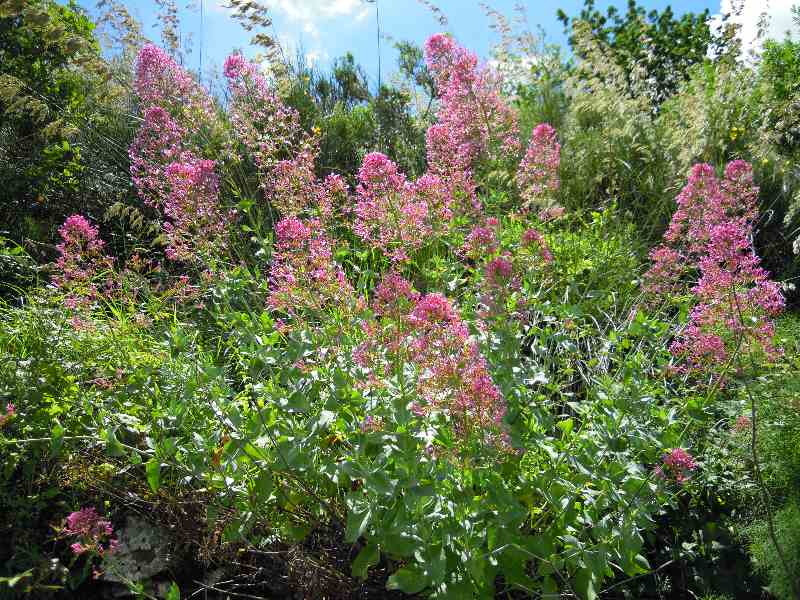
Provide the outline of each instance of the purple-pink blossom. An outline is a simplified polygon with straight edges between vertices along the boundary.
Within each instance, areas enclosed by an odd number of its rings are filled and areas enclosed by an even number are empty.
[[[558,190],[560,185],[559,173],[560,159],[560,147],[555,129],[547,123],[541,123],[534,128],[528,148],[519,166],[516,177],[516,181],[518,189],[525,205],[534,204],[540,204],[548,202]]]
[[[656,474],[663,479],[670,479],[679,484],[685,483],[689,478],[691,474],[697,467],[695,460],[689,452],[682,448],[675,448],[666,452],[662,457],[662,463],[656,470]]]
[[[403,174],[399,172],[395,163],[381,153],[373,152],[365,157],[358,174],[357,202],[355,212],[354,232],[369,245],[380,250],[395,263],[404,262],[422,245],[431,233],[428,204],[423,200],[419,200]]]
[[[4,426],[8,422],[14,417],[16,413],[16,409],[14,404],[8,403],[5,408],[5,414],[0,415],[0,427]]]
[[[227,240],[227,223],[233,215],[222,212],[219,203],[219,182],[216,174],[214,161],[194,159],[170,164],[164,174],[169,184],[169,193],[162,207],[162,212],[166,220],[163,224],[167,245],[165,253],[170,260],[186,262],[201,261],[205,258],[222,252]]]
[[[753,181],[752,168],[748,163],[738,160],[728,164],[723,178],[719,179],[710,164],[698,164],[691,169],[687,184],[677,197],[677,207],[662,244],[651,252],[652,267],[644,276],[643,289],[655,298],[691,294],[696,302],[687,324],[670,346],[671,352],[683,362],[682,370],[692,372],[715,372],[731,358],[733,350],[758,351],[770,360],[779,353],[773,344],[774,326],[772,320],[784,309],[784,299],[778,284],[769,278],[752,246],[753,226],[757,211],[758,190]]]
[[[276,242],[270,274],[270,289],[268,304],[272,309],[298,316],[308,312],[317,313],[326,307],[352,305],[353,290],[340,266],[333,261],[331,243],[318,220],[310,220],[306,223],[292,216],[280,221],[276,226]]]
[[[88,507],[72,513],[66,518],[66,525],[63,530],[63,534],[69,537],[76,537],[80,539],[69,546],[75,555],[79,555],[90,551],[102,556],[113,552],[117,544],[117,540],[112,538],[113,528],[110,521],[102,518],[93,507]]]
[[[113,270],[113,260],[104,253],[104,242],[100,239],[98,229],[94,226],[82,215],[70,215],[58,230],[62,241],[56,246],[59,256],[55,264],[56,270],[52,282],[68,294],[66,302],[68,306],[74,308],[92,301],[101,293],[109,294],[115,286],[113,278],[109,279],[110,284],[99,289],[97,279]]]
[[[427,64],[436,82],[440,104],[437,114],[437,123],[431,126],[426,135],[429,172],[441,178],[454,200],[450,208],[455,213],[468,213],[480,206],[475,190],[473,172],[494,161],[505,162],[510,157],[516,157],[520,147],[516,112],[504,101],[500,92],[502,81],[500,76],[488,66],[479,64],[477,56],[455,43],[452,38],[440,33],[430,37],[425,46],[425,53]]]

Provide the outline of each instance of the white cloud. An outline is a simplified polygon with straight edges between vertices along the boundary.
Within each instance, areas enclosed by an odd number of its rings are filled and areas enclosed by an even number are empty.
[[[731,18],[736,24],[740,25],[739,36],[744,51],[760,51],[764,39],[783,39],[788,30],[793,36],[797,36],[800,31],[793,21],[791,9],[793,5],[798,3],[798,0],[720,0],[720,12],[711,18],[712,27],[716,27],[721,22],[723,14],[732,14]],[[759,39],[759,25],[763,17],[767,19],[763,38]]]
[[[366,0],[266,0],[265,5],[273,11],[284,15],[291,20],[305,24],[338,17],[347,17],[355,15],[356,20],[362,20],[369,12],[369,6]],[[211,10],[222,11],[231,10],[226,7],[228,0],[212,0],[208,3]]]
[[[374,7],[366,0],[262,0],[263,4],[268,7],[271,16],[275,17],[277,26],[281,31],[277,38],[287,56],[294,56],[299,49],[311,64],[329,60],[329,55],[321,45],[322,33],[332,29],[324,25],[329,21],[346,18],[357,23],[363,22],[374,12]],[[218,12],[228,12],[225,7],[229,0],[207,0],[206,6]]]
[[[286,15],[291,19],[303,22],[313,22],[330,18],[352,16],[365,6],[365,0],[271,0],[268,4],[271,8]]]
[[[370,8],[365,6],[356,16],[355,19],[358,23],[362,21],[369,16],[372,12]]]

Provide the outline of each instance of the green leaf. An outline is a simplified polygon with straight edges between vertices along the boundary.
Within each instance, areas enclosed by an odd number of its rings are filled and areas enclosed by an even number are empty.
[[[573,429],[574,425],[574,421],[572,418],[568,418],[568,419],[558,422],[557,425],[561,430],[565,436],[569,436]]]
[[[367,578],[369,566],[370,567],[377,564],[380,558],[380,552],[378,546],[373,544],[368,543],[359,553],[353,562],[351,567],[352,575],[357,578],[363,580]]]
[[[267,470],[262,470],[254,482],[254,490],[257,502],[265,502],[269,497],[273,488],[273,482],[272,473]]]
[[[104,439],[106,446],[106,450],[110,456],[117,457],[124,456],[125,452],[124,448],[117,438],[113,429],[107,429],[101,433],[101,437]]]
[[[411,556],[421,545],[419,540],[415,538],[401,534],[395,533],[390,533],[385,536],[382,542],[382,545],[386,553],[394,557],[403,558]]]
[[[51,434],[51,455],[57,455],[63,445],[63,441],[65,430],[63,426],[60,423],[56,422],[52,429]]]
[[[149,486],[154,493],[157,492],[160,486],[160,476],[161,464],[159,460],[155,458],[151,458],[145,465],[146,475]]]
[[[165,600],[181,600],[180,591],[178,585],[173,581],[165,597]]]
[[[7,584],[10,588],[14,588],[21,580],[33,576],[33,570],[31,569],[29,570],[11,577],[0,577],[0,584]]]
[[[371,510],[368,508],[362,511],[349,510],[346,526],[345,539],[346,543],[354,543],[363,533],[365,531],[371,516]]]
[[[397,590],[409,594],[415,594],[420,592],[427,587],[427,582],[418,569],[409,567],[404,567],[388,578],[387,585],[387,590]]]
[[[575,580],[575,584],[576,590],[584,600],[594,600],[598,597],[594,586],[595,580],[595,575],[594,571],[588,568],[583,568],[576,573]]]

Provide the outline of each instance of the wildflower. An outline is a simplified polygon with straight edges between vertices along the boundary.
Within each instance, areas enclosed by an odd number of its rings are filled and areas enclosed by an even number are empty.
[[[272,170],[279,161],[294,159],[304,153],[308,155],[303,160],[312,164],[318,152],[316,136],[304,133],[297,111],[285,105],[274,92],[256,65],[245,60],[241,55],[235,54],[226,59],[224,69],[231,97],[229,112],[234,131],[258,165],[263,187],[268,188],[272,179]]]
[[[365,433],[369,432],[373,432],[380,431],[383,427],[383,421],[381,417],[375,417],[371,415],[367,415],[362,422],[360,426],[361,431]]]
[[[215,172],[215,162],[210,160],[194,160],[172,163],[167,167],[165,175],[170,185],[170,192],[162,208],[163,214],[168,220],[163,224],[167,245],[165,253],[168,259],[179,261],[192,262],[201,257],[210,255],[224,247],[226,240],[227,221],[232,218],[232,214],[225,215],[218,205],[218,178]]]
[[[670,347],[671,352],[685,363],[684,372],[714,372],[736,347],[760,352],[768,359],[775,357],[779,351],[773,346],[774,326],[771,320],[784,309],[784,298],[777,283],[770,280],[752,246],[753,223],[756,216],[758,189],[753,183],[752,166],[738,159],[726,166],[724,178],[718,179],[711,165],[703,164],[695,165],[690,172],[687,184],[677,197],[678,207],[664,236],[664,244],[651,252],[652,267],[644,276],[644,290],[652,296],[676,295],[691,292],[697,303],[689,315],[689,322]],[[689,287],[687,279],[693,274],[697,277],[695,286]]]
[[[167,54],[155,45],[147,44],[138,54],[135,67],[134,89],[142,106],[143,122],[129,150],[132,178],[139,194],[145,202],[157,208],[167,197],[168,187],[164,179],[164,171],[169,164],[201,156],[207,145],[205,141],[214,135],[208,130],[221,130],[222,126],[213,105],[210,94]]]
[[[679,484],[683,484],[688,480],[691,471],[696,469],[697,465],[692,456],[689,452],[681,448],[674,448],[665,453],[662,457],[662,464],[656,470],[656,475],[664,479],[671,479]]]
[[[558,143],[555,129],[548,124],[543,123],[536,126],[533,130],[529,146],[517,172],[516,181],[522,198],[525,204],[540,203],[545,201],[558,191],[560,184],[558,172],[560,161],[560,144]]]
[[[276,246],[270,273],[270,292],[268,300],[270,307],[296,316],[304,311],[318,312],[327,306],[349,305],[353,291],[342,269],[333,261],[330,241],[322,230],[318,220],[310,220],[306,223],[294,217],[290,217],[280,221],[276,226]]]
[[[462,249],[462,253],[468,257],[476,259],[494,254],[498,248],[498,244],[496,228],[487,223],[487,226],[475,226],[469,234]]]
[[[551,206],[553,207],[546,208],[542,210],[538,213],[538,218],[543,222],[547,222],[561,218],[565,213],[564,207],[560,206]]]
[[[513,265],[506,257],[497,257],[488,262],[486,269],[486,278],[489,283],[496,286],[508,281],[511,279],[513,272]]]
[[[337,174],[331,174],[326,177],[321,186],[316,186],[316,203],[320,219],[325,223],[331,223],[336,215],[343,217],[349,216],[351,210],[349,196],[349,189],[347,184],[341,176]]]
[[[270,202],[282,216],[296,216],[301,214],[313,205],[316,198],[314,166],[314,158],[307,152],[303,152],[291,159],[278,161],[274,166],[269,178]]]
[[[69,546],[75,555],[80,555],[90,551],[101,555],[112,553],[117,545],[117,540],[112,538],[113,529],[110,521],[101,518],[94,507],[88,507],[72,513],[67,518],[63,533],[70,537],[79,537],[78,541]]]
[[[358,199],[355,210],[354,232],[366,242],[376,248],[381,250],[396,263],[403,262],[408,259],[408,253],[419,248],[431,232],[429,221],[428,205],[414,196],[412,188],[408,186],[405,176],[397,170],[396,165],[383,154],[375,152],[366,156],[359,171]]]
[[[69,294],[65,302],[69,308],[76,308],[96,298],[99,293],[95,280],[97,276],[112,269],[113,264],[112,259],[103,252],[105,244],[99,237],[98,229],[81,215],[71,215],[58,230],[62,241],[56,246],[59,256],[56,262],[57,271],[53,278],[53,283]]]
[[[528,248],[533,248],[537,249],[541,257],[545,263],[552,263],[554,259],[543,235],[535,229],[530,228],[524,232],[521,241],[522,246]]]
[[[441,178],[454,200],[450,208],[455,213],[466,213],[481,207],[476,194],[473,172],[487,161],[503,161],[509,156],[516,156],[519,150],[518,125],[515,112],[504,101],[501,96],[502,78],[488,67],[479,65],[476,55],[459,46],[449,36],[437,34],[430,37],[425,46],[425,54],[428,67],[433,75],[439,92],[440,107],[437,113],[437,122],[428,129],[426,136],[429,172]]]
[[[5,414],[0,415],[0,427],[2,427],[8,422],[13,419],[16,413],[16,409],[14,404],[8,403],[5,408]]]
[[[200,85],[162,49],[152,44],[147,44],[140,51],[137,57],[135,66],[134,89],[143,107],[161,106],[177,113],[194,115],[199,118],[206,117],[213,118],[213,107],[210,97]]]
[[[414,290],[412,284],[395,272],[389,272],[375,288],[372,306],[375,313],[380,316],[397,316],[407,313],[419,299],[419,293]]]
[[[750,417],[746,415],[740,415],[736,420],[734,426],[734,430],[738,432],[751,431],[752,422]]]

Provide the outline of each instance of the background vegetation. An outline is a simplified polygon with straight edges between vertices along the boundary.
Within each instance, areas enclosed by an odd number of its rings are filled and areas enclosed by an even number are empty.
[[[706,14],[646,11],[634,2],[602,13],[588,0],[579,15],[558,14],[570,35],[570,50],[548,46],[514,20],[486,9],[500,39],[491,70],[446,36],[434,36],[424,49],[400,41],[396,77],[375,90],[349,53],[325,71],[283,54],[263,32],[253,40],[268,51],[258,67],[235,54],[207,90],[181,66],[180,25],[171,2],[162,2],[160,49],[148,43],[122,3],[103,1],[97,23],[73,2],[9,0],[0,4],[0,400],[0,538],[0,598],[97,598],[122,590],[139,597],[362,598],[800,598],[800,329],[795,282],[800,271],[800,42],[768,39],[757,59],[744,56],[732,23],[712,29]],[[162,532],[163,566],[139,578],[121,566],[125,526],[138,516]],[[258,3],[234,2],[236,17],[257,33],[270,21]],[[736,229],[731,251],[717,225]],[[692,347],[692,339],[713,340],[712,349]]]

